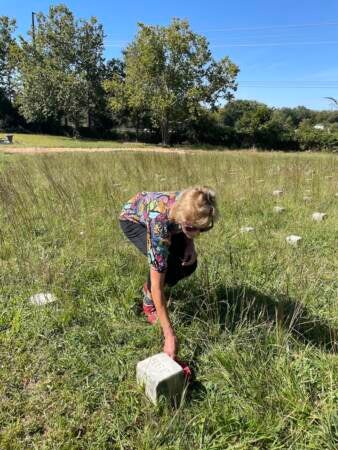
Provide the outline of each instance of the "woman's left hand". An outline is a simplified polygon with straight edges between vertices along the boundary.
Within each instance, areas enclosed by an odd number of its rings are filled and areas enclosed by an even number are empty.
[[[189,240],[189,242],[186,247],[185,250],[183,259],[182,264],[182,266],[189,266],[195,263],[197,259],[197,254],[195,249],[193,240]]]

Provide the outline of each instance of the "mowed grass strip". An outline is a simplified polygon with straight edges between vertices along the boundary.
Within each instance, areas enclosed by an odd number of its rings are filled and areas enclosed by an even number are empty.
[[[51,135],[17,133],[13,133],[13,145],[4,145],[0,146],[0,149],[9,150],[13,147],[24,148],[24,147],[45,148],[122,148],[143,148],[148,145],[141,143],[132,143],[109,140],[88,139],[84,138],[75,139],[70,137]]]
[[[336,351],[338,320],[337,293],[337,156],[321,154],[258,154],[237,152],[233,154],[212,153],[198,154],[68,154],[6,157],[0,176],[0,449],[40,448],[111,449],[337,449],[338,362]],[[123,203],[139,190],[175,190],[196,184],[210,185],[217,190],[221,217],[212,231],[198,237],[199,266],[195,275],[169,291],[171,315],[180,340],[181,356],[195,369],[196,379],[178,406],[173,407],[162,402],[155,408],[135,384],[135,366],[138,361],[162,350],[160,327],[150,327],[137,312],[140,290],[147,271],[147,262],[123,237],[118,225],[118,215]],[[40,307],[29,304],[27,299],[37,292],[51,292],[59,298],[56,303]],[[284,239],[291,234],[299,234],[303,239],[298,247],[290,247]],[[318,224],[310,216],[316,211],[328,213],[327,219]],[[286,211],[280,215],[272,212],[275,205],[285,206]],[[241,226],[252,226],[256,231],[246,234],[240,233]],[[277,188],[285,193],[278,199],[271,194]],[[304,202],[303,195],[311,196],[311,201]]]

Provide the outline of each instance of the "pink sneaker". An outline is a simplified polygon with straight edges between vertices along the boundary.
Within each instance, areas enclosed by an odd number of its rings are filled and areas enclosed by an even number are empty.
[[[176,356],[175,361],[182,367],[185,379],[188,381],[190,381],[192,378],[192,372],[189,366],[183,361],[182,361],[177,357]]]
[[[144,302],[143,303],[143,311],[147,318],[147,320],[150,324],[154,324],[158,319],[158,318],[155,306],[152,301],[150,292],[149,291],[147,287],[147,286],[146,282],[143,287],[143,292],[144,296],[148,301],[149,302],[150,300],[152,304],[148,304]]]
[[[155,306],[143,304],[143,311],[147,318],[147,320],[151,325],[155,324],[158,319],[158,318]]]

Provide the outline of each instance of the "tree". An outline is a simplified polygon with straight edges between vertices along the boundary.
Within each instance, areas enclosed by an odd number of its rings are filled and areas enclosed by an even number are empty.
[[[95,18],[85,21],[77,22],[72,13],[65,5],[51,6],[47,16],[41,13],[37,14],[37,23],[34,42],[21,39],[20,62],[20,73],[21,85],[20,94],[18,99],[21,111],[28,122],[50,122],[59,126],[72,124],[77,135],[82,124],[87,123],[91,127],[96,110],[100,110],[102,97],[104,93],[101,87],[102,76],[104,72],[103,49],[103,31],[102,26],[98,24]]]
[[[101,116],[101,112],[106,109],[105,98],[105,93],[102,84],[104,78],[105,68],[103,54],[103,50],[104,34],[102,25],[98,23],[96,18],[92,17],[89,21],[81,20],[77,32],[77,73],[83,73],[86,84],[87,118],[88,128],[92,128],[93,125],[98,125],[96,118]]]
[[[14,86],[15,66],[12,54],[16,45],[15,39],[12,36],[16,28],[16,21],[6,16],[0,16],[0,88],[3,94],[10,102],[14,102],[15,93]]]
[[[296,133],[300,148],[303,150],[332,151],[337,151],[338,147],[338,130],[334,130],[326,129],[323,130],[314,128],[314,127],[310,120],[304,120],[300,125]]]
[[[114,76],[106,86],[111,96],[111,106],[115,110],[127,107],[137,115],[149,111],[155,125],[160,127],[162,136],[162,143],[168,146],[170,139],[170,131],[175,129],[175,123],[186,121],[199,114],[201,104],[214,108],[220,100],[231,98],[236,88],[235,79],[239,70],[227,57],[218,62],[213,59],[206,38],[192,31],[187,21],[174,19],[168,27],[156,26],[148,26],[140,23],[136,38],[126,49],[124,53],[125,76],[124,81]]]

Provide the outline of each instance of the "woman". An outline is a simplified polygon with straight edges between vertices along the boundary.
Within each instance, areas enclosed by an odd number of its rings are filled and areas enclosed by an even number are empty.
[[[148,321],[152,324],[159,320],[164,336],[164,344],[163,351],[175,359],[178,349],[178,342],[167,311],[166,300],[164,293],[164,285],[173,286],[181,279],[191,275],[197,268],[197,256],[194,245],[194,239],[200,233],[211,229],[217,216],[215,192],[207,187],[193,187],[180,192],[140,192],[125,204],[120,216],[120,225],[127,238],[148,258],[150,269],[147,282],[143,285],[143,309]]]

